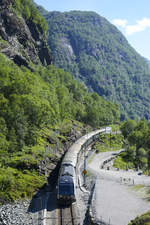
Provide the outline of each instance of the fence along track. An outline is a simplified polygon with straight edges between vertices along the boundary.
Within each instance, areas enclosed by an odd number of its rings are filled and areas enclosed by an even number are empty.
[[[76,213],[76,207],[73,205],[70,206],[65,208],[60,208],[58,211],[58,225],[80,225],[80,222],[79,224],[78,219]]]

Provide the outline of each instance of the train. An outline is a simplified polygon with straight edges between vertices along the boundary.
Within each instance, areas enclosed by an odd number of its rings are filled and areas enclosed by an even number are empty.
[[[78,160],[79,154],[85,150],[88,146],[98,138],[101,133],[107,133],[111,132],[111,127],[104,127],[106,128],[99,129],[91,132],[85,135],[80,138],[69,148],[62,161],[59,173],[57,187],[57,200],[58,204],[63,205],[67,205],[71,204],[76,201],[76,168]]]

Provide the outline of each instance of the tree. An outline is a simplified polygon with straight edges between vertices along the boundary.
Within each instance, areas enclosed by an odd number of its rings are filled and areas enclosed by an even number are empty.
[[[120,129],[121,129],[122,135],[123,133],[124,138],[127,138],[130,133],[134,130],[137,124],[136,125],[136,121],[132,120],[127,120],[129,121],[124,122]]]
[[[136,146],[134,145],[132,146],[128,146],[127,151],[126,149],[126,154],[128,155],[126,155],[129,161],[133,162],[136,158]]]
[[[140,167],[146,169],[148,167],[148,163],[147,152],[144,148],[139,148],[137,151],[137,156],[138,162]]]

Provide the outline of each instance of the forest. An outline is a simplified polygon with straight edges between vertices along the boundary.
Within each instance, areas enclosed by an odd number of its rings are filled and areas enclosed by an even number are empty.
[[[47,67],[40,66],[35,66],[34,73],[24,67],[19,67],[3,55],[0,53],[0,135],[1,139],[0,144],[0,200],[13,200],[20,197],[29,196],[39,187],[45,182],[44,175],[38,176],[39,164],[44,156],[44,147],[48,136],[57,129],[62,137],[65,132],[65,125],[62,129],[62,124],[66,124],[66,128],[74,119],[84,124],[88,124],[95,128],[101,126],[119,121],[120,114],[118,105],[115,105],[110,102],[107,102],[95,93],[89,93],[83,85],[74,80],[70,74],[51,65]],[[55,158],[56,156],[49,152],[47,156]]]

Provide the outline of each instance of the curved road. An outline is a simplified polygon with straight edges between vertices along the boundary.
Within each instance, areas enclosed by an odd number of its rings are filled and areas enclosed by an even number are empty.
[[[150,202],[147,201],[142,197],[137,194],[137,192],[133,191],[133,185],[140,184],[150,185],[150,177],[144,176],[143,175],[139,176],[137,172],[120,171],[116,171],[101,169],[100,168],[104,160],[106,160],[113,156],[114,152],[105,152],[97,155],[88,165],[88,169],[93,172],[97,174],[97,180],[96,184],[94,197],[92,205],[92,210],[95,216],[98,221],[103,221],[108,224],[113,225],[126,225],[133,219],[138,215],[140,215],[146,211],[150,210]]]

